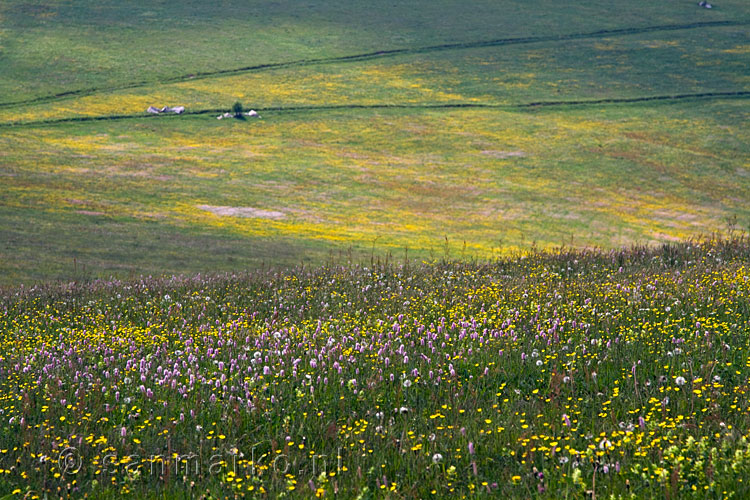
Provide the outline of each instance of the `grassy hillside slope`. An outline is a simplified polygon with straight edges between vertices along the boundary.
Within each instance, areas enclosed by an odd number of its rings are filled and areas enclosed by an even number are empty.
[[[342,0],[309,3],[224,1],[218,4],[192,0],[177,3],[162,1],[140,5],[116,1],[69,1],[35,2],[8,0],[0,7],[2,62],[5,70],[0,77],[0,102],[14,101],[85,88],[108,87],[230,68],[303,59],[341,56],[355,53],[501,38],[573,33],[615,28],[717,21],[748,20],[747,4],[741,0],[727,0],[714,11],[699,10],[692,2],[580,2],[569,4],[548,0],[498,2],[490,0],[473,1],[470,9],[460,2],[442,0],[409,2]]]
[[[471,10],[451,1],[398,4],[371,2],[322,2],[301,6],[282,3],[162,3],[140,8],[118,2],[36,4],[11,1],[0,6],[0,281],[7,283],[89,274],[100,275],[228,270],[323,261],[332,254],[360,259],[389,253],[427,258],[449,255],[487,258],[533,244],[613,247],[634,242],[662,242],[750,223],[749,109],[750,12],[744,2],[724,2],[709,11],[689,2],[477,2]],[[216,120],[236,99],[262,112],[259,120]],[[186,105],[188,115],[148,117],[144,110],[150,105]]]
[[[21,497],[122,498],[281,498],[498,498],[746,498],[750,493],[749,337],[750,251],[747,240],[735,239],[620,251],[538,253],[488,264],[442,262],[430,265],[327,266],[291,271],[60,285],[0,291],[0,490]]]

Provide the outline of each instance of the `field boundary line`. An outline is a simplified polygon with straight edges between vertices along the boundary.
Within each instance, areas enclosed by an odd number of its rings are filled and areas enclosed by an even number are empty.
[[[620,28],[568,34],[506,38],[479,41],[432,45],[420,47],[382,50],[344,56],[324,58],[303,59],[285,62],[260,64],[236,68],[188,74],[151,81],[141,81],[120,85],[74,90],[28,99],[16,101],[0,102],[0,109],[51,102],[59,100],[92,95],[100,93],[140,88],[152,85],[165,85],[195,80],[287,68],[356,62],[406,55],[415,55],[436,52],[501,46],[576,40],[640,34],[653,32],[686,30],[713,27],[746,26],[750,25],[750,21],[708,21],[685,24],[658,25],[635,28]]]
[[[687,100],[733,99],[737,98],[742,99],[750,97],[750,91],[732,91],[730,92],[710,92],[686,94],[648,96],[626,98],[608,98],[585,100],[539,101],[514,104],[472,103],[435,103],[413,104],[386,103],[380,104],[358,104],[294,106],[272,106],[255,108],[259,112],[276,112],[280,113],[301,112],[357,110],[400,109],[425,110],[454,109],[495,109],[508,111],[552,107],[604,105],[609,104],[635,104],[645,102],[671,102]],[[0,128],[29,127],[84,122],[111,121],[135,119],[150,119],[169,118],[176,119],[181,116],[194,116],[226,112],[226,109],[203,109],[199,110],[188,111],[180,115],[172,114],[153,115],[149,114],[129,114],[75,117],[43,120],[0,123]]]

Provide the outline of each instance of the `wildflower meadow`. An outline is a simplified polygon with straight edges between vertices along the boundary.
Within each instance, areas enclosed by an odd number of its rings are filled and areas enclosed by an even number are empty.
[[[0,0],[0,499],[462,499],[750,499],[750,44],[749,0],[675,1],[444,0],[248,1]]]
[[[13,498],[311,498],[449,498],[503,496],[510,498],[747,498],[750,469],[749,417],[750,242],[739,237],[623,250],[531,252],[490,262],[376,262],[240,274],[90,282],[3,289],[0,305],[0,489]]]

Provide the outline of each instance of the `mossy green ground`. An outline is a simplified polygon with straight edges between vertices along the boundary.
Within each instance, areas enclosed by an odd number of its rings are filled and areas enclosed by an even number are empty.
[[[362,259],[376,256],[457,257],[490,258],[511,250],[559,245],[615,247],[635,242],[662,242],[750,224],[749,108],[750,10],[743,1],[726,1],[709,11],[689,2],[639,2],[569,5],[558,2],[479,2],[471,10],[456,2],[419,2],[401,6],[371,2],[328,2],[300,7],[282,2],[246,4],[165,3],[142,8],[118,3],[30,3],[10,1],[0,8],[0,282],[9,283],[86,275],[127,275],[239,269],[322,261],[330,257]],[[217,121],[215,110],[227,109],[237,100],[261,111],[262,119]],[[249,207],[281,214],[271,218],[220,216],[199,207]],[[170,104],[206,114],[147,118],[145,107]],[[651,98],[666,97],[658,101],[526,107],[529,103]],[[291,61],[289,66],[208,75],[204,73]],[[393,49],[405,51],[349,61],[325,59]],[[70,119],[117,117],[112,120],[74,122]],[[292,62],[320,58],[318,64]],[[549,40],[558,35],[578,38]]]

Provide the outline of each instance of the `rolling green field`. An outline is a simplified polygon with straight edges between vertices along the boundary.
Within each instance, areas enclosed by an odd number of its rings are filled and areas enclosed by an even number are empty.
[[[726,1],[707,11],[690,2],[564,3],[556,2],[475,2],[471,9],[455,2],[321,2],[314,4],[224,2],[216,7],[203,2],[157,3],[139,7],[120,2],[9,2],[0,7],[0,284],[91,276],[119,276],[228,270],[350,259],[467,257],[485,259],[536,246],[605,247],[672,241],[750,224],[749,108],[750,10],[743,1]],[[261,113],[261,119],[215,120],[237,100]],[[148,116],[149,105],[185,105],[188,113],[181,116]]]
[[[750,499],[750,240],[750,6],[746,0],[723,0],[706,10],[692,0],[660,2],[458,1],[150,1],[0,2],[0,500],[55,498],[349,498]],[[148,106],[186,106],[185,114],[148,114]],[[237,102],[261,116],[222,117]]]

